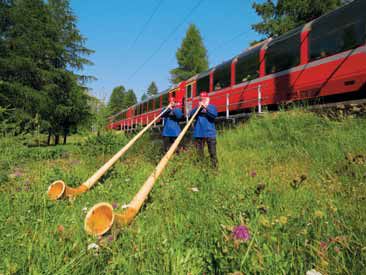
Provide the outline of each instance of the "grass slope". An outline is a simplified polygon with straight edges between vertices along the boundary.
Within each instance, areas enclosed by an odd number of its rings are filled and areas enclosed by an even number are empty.
[[[174,158],[154,188],[145,206],[131,226],[122,230],[116,238],[116,229],[108,236],[98,239],[86,235],[83,230],[84,210],[101,201],[115,203],[118,211],[122,211],[121,206],[129,202],[159,160],[159,143],[145,138],[114,167],[102,181],[89,192],[73,201],[49,202],[45,193],[50,182],[56,179],[63,179],[72,186],[77,186],[106,161],[127,140],[124,136],[111,134],[98,138],[89,138],[78,144],[46,148],[27,148],[15,139],[1,138],[0,248],[1,252],[0,273],[39,274],[222,274],[240,271],[246,274],[302,274],[313,268],[325,274],[361,274],[366,268],[366,202],[366,120],[359,118],[350,118],[340,121],[333,121],[308,113],[294,111],[255,118],[235,128],[220,133],[218,139],[219,170],[215,171],[207,168],[205,162],[196,163],[194,150],[190,149]],[[250,231],[250,240],[236,240],[232,233],[233,227],[244,224]],[[90,243],[96,243],[100,249],[86,249]]]

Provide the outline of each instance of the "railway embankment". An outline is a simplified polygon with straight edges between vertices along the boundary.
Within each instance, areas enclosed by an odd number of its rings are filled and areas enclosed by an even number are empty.
[[[72,136],[69,145],[50,147],[28,147],[29,137],[5,137],[0,139],[0,173],[1,225],[0,248],[2,252],[0,273],[100,274],[118,272],[127,274],[154,273],[187,274],[206,274],[243,272],[235,274],[304,274],[312,268],[323,274],[360,274],[365,270],[366,246],[366,119],[361,116],[338,116],[336,120],[331,117],[302,111],[273,113],[251,118],[244,123],[219,132],[218,141],[219,168],[213,171],[206,160],[197,159],[194,148],[186,144],[186,148],[173,158],[152,192],[145,206],[130,226],[118,232],[113,230],[101,238],[88,237],[83,230],[84,215],[93,204],[103,201],[111,202],[117,211],[122,210],[140,187],[161,157],[159,140],[144,137],[90,191],[74,200],[53,202],[47,199],[46,191],[50,182],[61,178],[71,186],[77,186],[87,178],[129,139],[122,134],[106,133],[99,137]]]

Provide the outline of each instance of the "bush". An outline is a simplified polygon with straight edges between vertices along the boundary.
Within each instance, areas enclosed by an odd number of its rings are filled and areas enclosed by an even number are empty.
[[[85,142],[81,147],[81,152],[85,155],[92,156],[96,156],[102,154],[113,154],[120,150],[126,143],[127,145],[128,140],[126,136],[122,134],[110,132],[106,132],[98,136],[91,136],[87,138]]]

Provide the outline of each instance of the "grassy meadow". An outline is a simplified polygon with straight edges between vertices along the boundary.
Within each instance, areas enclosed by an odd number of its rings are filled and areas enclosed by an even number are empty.
[[[86,211],[95,204],[102,201],[113,203],[116,211],[122,211],[123,206],[128,203],[154,168],[161,156],[161,140],[153,140],[146,136],[114,166],[92,190],[74,200],[49,201],[46,194],[47,187],[53,180],[62,179],[70,186],[78,186],[115,153],[129,138],[120,133],[106,133],[99,137],[92,136],[72,137],[68,146],[37,147],[37,137],[5,137],[0,139],[0,233],[0,274],[257,274],[304,274],[312,268],[324,274],[362,274],[366,267],[366,119],[349,117],[341,120],[332,120],[302,111],[292,111],[264,115],[219,132],[218,139],[219,169],[212,170],[206,161],[197,161],[194,149],[189,146],[172,160],[152,191],[143,209],[128,228],[116,229],[99,239],[85,234],[83,224]],[[237,234],[238,228],[244,230],[246,234]]]

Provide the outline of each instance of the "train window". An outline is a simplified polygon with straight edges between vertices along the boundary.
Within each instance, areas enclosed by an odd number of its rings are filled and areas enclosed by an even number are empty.
[[[302,29],[298,28],[288,33],[269,43],[268,48],[266,52],[266,73],[270,74],[278,72],[289,69],[296,66],[300,64],[300,53],[301,39],[300,35]]]
[[[366,9],[366,1],[355,1],[335,11],[316,20],[312,25],[312,29],[309,35],[309,42],[310,46],[309,57],[310,61],[316,60],[355,48],[365,43],[366,27],[366,23],[364,17],[364,12]]]
[[[192,85],[187,85],[186,88],[186,98],[191,98],[192,96]]]
[[[208,93],[209,91],[209,83],[210,79],[209,78],[209,74],[206,74],[208,75],[202,77],[197,80],[197,91],[196,96],[199,96],[201,92],[205,91],[206,92]]]
[[[162,96],[162,106],[165,107],[168,105],[168,93],[164,94]]]
[[[159,109],[160,107],[160,97],[156,97],[154,100],[155,104],[154,107],[155,109]]]
[[[150,99],[148,103],[149,107],[149,111],[152,111],[153,109],[153,101],[154,101],[152,98],[151,101]]]
[[[215,69],[213,78],[214,84],[213,89],[216,91],[230,86],[231,82],[231,61],[229,61],[219,66]]]
[[[260,60],[260,47],[259,47],[244,53],[245,54],[239,56],[236,65],[236,73],[235,77],[236,81],[237,84],[255,79],[259,77]]]

